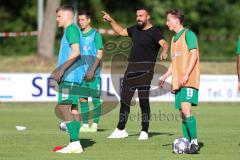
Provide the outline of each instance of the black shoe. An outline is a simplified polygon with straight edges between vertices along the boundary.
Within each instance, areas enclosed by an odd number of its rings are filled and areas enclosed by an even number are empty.
[[[199,145],[193,143],[193,144],[190,145],[190,150],[189,148],[188,154],[198,154],[198,151],[200,151],[200,149]]]

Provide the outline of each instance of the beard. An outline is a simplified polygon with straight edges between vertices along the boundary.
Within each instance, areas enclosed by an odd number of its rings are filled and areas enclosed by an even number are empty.
[[[137,21],[137,26],[139,29],[143,29],[145,27],[146,23],[146,22],[141,21]]]

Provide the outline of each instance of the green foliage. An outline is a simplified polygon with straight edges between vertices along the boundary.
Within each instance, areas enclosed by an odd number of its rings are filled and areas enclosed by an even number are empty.
[[[165,24],[166,22],[165,12],[169,9],[176,8],[182,10],[185,14],[185,26],[193,30],[198,36],[201,55],[204,60],[209,60],[215,57],[225,60],[234,59],[236,50],[236,41],[239,34],[240,27],[237,22],[240,22],[240,0],[196,0],[192,1],[188,0],[150,0],[124,0],[120,1],[112,0],[84,0],[82,1],[77,1],[77,10],[89,10],[92,14],[92,25],[97,28],[110,28],[109,24],[103,22],[101,10],[104,10],[110,13],[112,17],[124,27],[128,27],[135,24],[135,9],[139,6],[145,6],[150,10],[152,22],[161,27],[166,38],[169,41],[173,33],[169,32]],[[1,21],[0,32],[17,31],[31,31],[37,29],[37,0],[23,0],[19,1],[11,0],[6,1],[0,0],[0,19]],[[6,55],[25,54],[36,53],[37,45],[36,38],[29,38],[24,37],[20,38],[1,38],[0,45],[0,55]],[[109,41],[114,41],[117,43],[122,40],[122,38],[114,36],[103,35],[105,43]],[[61,32],[57,32],[56,49],[59,42],[61,36]],[[62,0],[62,4],[70,4],[74,0]],[[104,55],[111,55],[112,53],[108,52]],[[213,37],[211,41],[208,36]]]
[[[0,21],[2,22],[0,28],[0,32],[12,32],[31,31],[36,30],[37,22],[36,24],[37,18],[37,1],[35,0],[25,0],[17,1],[13,0],[9,0],[7,1],[0,1]],[[35,37],[18,37],[16,38],[0,38],[0,55],[25,55],[34,54],[36,53],[37,45],[37,38]]]
[[[16,38],[9,38],[1,39],[0,48],[1,48],[0,53],[0,55],[8,56],[15,55],[19,56],[22,55],[26,55],[35,54],[37,49],[37,37],[18,37]]]

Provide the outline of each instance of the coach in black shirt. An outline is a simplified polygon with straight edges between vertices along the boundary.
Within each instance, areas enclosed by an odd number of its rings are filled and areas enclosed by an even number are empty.
[[[168,46],[159,28],[151,24],[149,12],[144,8],[138,8],[136,11],[136,18],[137,24],[131,27],[123,29],[110,15],[103,11],[104,17],[103,15],[104,20],[109,22],[116,33],[122,36],[127,36],[131,37],[133,45],[132,44],[131,52],[127,69],[125,73],[122,85],[121,92],[121,105],[119,117],[119,122],[117,127],[114,131],[108,138],[124,138],[128,136],[125,127],[130,111],[130,103],[136,89],[138,90],[138,94],[142,115],[142,130],[138,139],[140,140],[144,140],[148,139],[148,132],[150,116],[149,93],[150,89],[151,81],[153,77],[153,73],[155,64],[160,47],[163,47],[163,51],[161,55],[160,54],[161,59],[166,59],[167,57]]]

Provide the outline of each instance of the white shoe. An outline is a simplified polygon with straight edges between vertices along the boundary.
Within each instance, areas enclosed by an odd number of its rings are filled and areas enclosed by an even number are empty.
[[[128,135],[126,131],[125,132],[125,128],[124,130],[119,130],[117,127],[112,134],[108,137],[107,138],[113,139],[117,139],[124,138],[128,137]]]
[[[148,133],[144,131],[141,131],[140,135],[138,139],[139,140],[147,140],[148,138]]]
[[[89,129],[89,124],[83,124],[81,128],[80,127],[80,132],[89,132],[90,128]]]
[[[192,139],[190,144],[192,144],[199,145],[197,139]]]
[[[97,132],[98,126],[98,124],[97,123],[93,123],[89,129],[89,132]]]
[[[65,154],[70,153],[82,153],[83,151],[83,149],[79,141],[74,141],[76,142],[70,142],[67,146],[60,150],[56,151],[58,153],[67,153]]]

